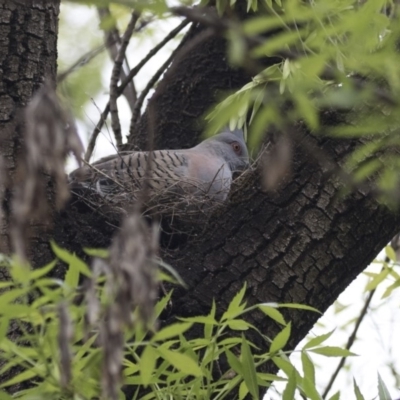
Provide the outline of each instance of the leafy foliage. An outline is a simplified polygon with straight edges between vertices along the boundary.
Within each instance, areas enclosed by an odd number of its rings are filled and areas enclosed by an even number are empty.
[[[290,351],[286,350],[292,325],[286,322],[275,304],[246,307],[245,299],[246,286],[233,298],[226,311],[218,319],[216,307],[214,302],[208,315],[178,319],[176,323],[163,327],[159,331],[146,330],[138,319],[134,326],[125,328],[123,372],[124,383],[133,387],[136,394],[133,398],[138,398],[139,393],[147,399],[181,398],[194,399],[212,398],[219,399],[237,397],[243,400],[248,394],[257,399],[261,388],[268,388],[274,381],[287,381],[284,399],[292,399],[297,390],[309,399],[318,398],[315,377],[315,368],[311,358],[311,352],[333,356],[351,355],[351,353],[335,347],[321,346],[330,334],[312,339],[302,350],[304,376],[300,375],[288,358]],[[80,275],[91,276],[90,267],[77,256],[53,244],[57,260],[39,269],[31,270],[14,259],[7,263],[13,281],[1,283],[3,291],[0,296],[0,347],[5,361],[1,371],[3,376],[17,367],[19,372],[1,384],[3,390],[21,382],[30,381],[31,387],[11,395],[2,392],[2,398],[23,398],[70,399],[74,398],[87,399],[98,397],[101,392],[101,361],[103,357],[103,350],[99,345],[98,331],[94,328],[88,331],[85,320],[87,310],[84,303],[77,301]],[[256,345],[245,338],[243,331],[257,329],[243,318],[246,314],[258,308],[283,328],[273,340],[258,332],[259,336],[270,345],[270,351],[261,354]],[[71,357],[71,380],[65,385],[59,338],[62,328],[58,312],[60,304],[66,304],[73,332],[68,341]],[[47,276],[60,261],[67,265],[66,279],[62,281]],[[262,372],[262,366],[271,360],[282,369],[286,378]],[[171,299],[171,291],[157,302],[154,318],[158,318]],[[103,306],[109,301],[100,281],[97,290]],[[23,334],[14,342],[7,336],[17,328]],[[200,326],[202,334],[185,336],[195,325]],[[87,253],[103,256],[107,255],[105,251],[89,249]],[[215,369],[217,363],[221,371],[220,377],[216,377]],[[282,307],[305,308],[300,305],[288,304]],[[121,390],[120,397],[125,398]]]

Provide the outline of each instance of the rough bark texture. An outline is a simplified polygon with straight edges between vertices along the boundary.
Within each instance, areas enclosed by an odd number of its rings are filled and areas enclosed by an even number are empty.
[[[260,187],[258,172],[251,173],[226,206],[172,250],[163,252],[164,259],[175,267],[189,286],[190,290],[178,289],[165,323],[172,321],[175,315],[195,315],[207,313],[214,297],[221,312],[244,282],[248,283],[248,299],[250,303],[270,301],[305,303],[324,311],[353,279],[360,273],[398,230],[398,221],[390,212],[365,194],[358,192],[344,200],[337,198],[339,183],[325,177],[320,167],[312,163],[309,155],[297,150],[294,162],[293,174],[274,195],[263,193]],[[55,53],[57,4],[45,1],[22,6],[0,1],[0,58],[1,62],[0,97],[0,127],[3,135],[0,150],[7,157],[9,169],[13,170],[18,133],[4,128],[13,124],[17,110],[27,101],[46,73],[55,74]],[[152,102],[156,118],[157,147],[174,147],[189,146],[196,142],[198,130],[193,123],[210,105],[216,92],[235,88],[243,84],[247,78],[242,72],[230,69],[226,62],[224,42],[220,39],[213,39],[206,43],[201,43],[182,56],[164,79],[166,84],[160,85]],[[79,253],[82,246],[101,247],[107,246],[119,220],[103,216],[74,200],[55,220],[54,236],[59,245]],[[306,312],[291,313],[295,328],[292,337],[292,346],[299,342],[317,319],[318,315]],[[326,141],[318,144],[336,160],[340,160],[354,147],[352,142]],[[253,320],[265,334],[273,334],[274,327],[259,315],[254,313]],[[49,252],[38,247],[34,257],[35,266],[48,262]],[[146,115],[141,123],[138,141],[144,143],[147,136]],[[326,123],[335,124],[337,116],[333,113],[326,116]]]
[[[22,143],[23,123],[23,117],[22,110],[27,104],[34,93],[47,78],[55,80],[57,64],[57,44],[59,1],[45,0],[34,0],[18,1],[0,0],[0,153],[4,160],[7,178],[5,196],[3,203],[4,218],[0,230],[0,251],[9,252],[11,248],[10,239],[10,207],[11,187],[15,174]],[[50,235],[45,232],[45,227],[35,223],[32,227],[32,246],[35,250],[34,254],[50,256],[48,245]],[[18,326],[11,323],[9,331],[9,338],[15,338],[18,334]],[[1,376],[0,381],[7,381],[15,371],[11,370]],[[0,272],[0,280],[7,279],[7,272],[2,268]],[[21,383],[9,388],[10,392],[21,390]],[[1,365],[5,360],[0,360]]]
[[[57,37],[59,6],[59,1],[8,1],[0,0],[0,154],[4,157],[10,183],[14,175],[18,154],[21,146],[23,122],[21,110],[44,81],[45,77],[54,80],[56,75],[57,61]],[[0,232],[1,251],[9,251],[10,247],[8,223],[7,220]],[[5,209],[8,209],[9,192],[6,197]],[[42,239],[41,244],[48,238]]]

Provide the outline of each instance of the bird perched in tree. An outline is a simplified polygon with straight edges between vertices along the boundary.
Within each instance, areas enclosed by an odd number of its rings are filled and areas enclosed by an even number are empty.
[[[73,186],[79,185],[92,188],[102,196],[111,197],[123,194],[127,198],[136,198],[137,192],[143,189],[145,180],[151,195],[158,195],[165,192],[183,195],[191,195],[197,199],[207,197],[212,200],[220,202],[225,200],[229,192],[234,172],[246,169],[249,165],[249,157],[242,130],[231,131],[227,130],[205,140],[193,148],[178,150],[159,150],[151,152],[125,152],[101,159],[91,165],[87,165],[77,169],[70,174],[69,179]]]

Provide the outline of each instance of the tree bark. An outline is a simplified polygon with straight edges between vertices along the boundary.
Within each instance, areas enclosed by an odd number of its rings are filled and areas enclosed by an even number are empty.
[[[0,183],[5,189],[2,203],[3,215],[0,231],[0,252],[10,253],[12,249],[10,234],[10,202],[12,194],[12,187],[15,182],[18,161],[23,143],[23,115],[22,110],[27,104],[36,90],[40,87],[46,78],[55,82],[57,63],[57,44],[59,1],[39,0],[13,1],[0,0],[0,153],[4,161],[6,181]],[[32,226],[32,247],[34,251],[33,256],[40,255],[42,259],[51,257],[49,250],[48,243],[50,236],[43,225],[37,223]],[[19,334],[18,325],[11,322],[8,334],[10,338],[15,339]],[[1,383],[7,380],[17,371],[11,370],[3,374],[0,379]],[[9,277],[7,269],[0,268],[0,280],[4,280]],[[25,382],[9,388],[10,392],[17,391],[26,386]]]
[[[26,106],[33,94],[47,78],[55,82],[57,63],[57,44],[59,1],[32,0],[28,1],[8,1],[0,0],[0,154],[4,157],[9,185],[15,177],[17,160],[22,144],[23,120],[22,109]],[[1,250],[7,252],[11,251],[9,224],[9,209],[10,191],[6,191],[3,207],[5,211],[5,220],[1,228],[0,235]],[[48,241],[48,235],[37,242],[39,246],[35,251],[43,251],[43,244]]]

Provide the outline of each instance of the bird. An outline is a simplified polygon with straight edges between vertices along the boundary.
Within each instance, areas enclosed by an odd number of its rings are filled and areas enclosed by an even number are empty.
[[[145,180],[151,195],[170,194],[188,195],[195,199],[207,199],[223,203],[228,197],[234,173],[243,171],[249,167],[249,155],[244,138],[243,130],[239,129],[231,130],[225,128],[219,134],[204,140],[194,147],[188,149],[168,150],[158,150],[150,152],[143,151],[123,152],[103,158],[90,165],[88,164],[73,171],[69,176],[69,181],[73,188],[78,186],[92,189],[103,197],[123,196],[127,199],[136,199],[139,191],[143,190]],[[149,161],[151,168],[147,169]]]

